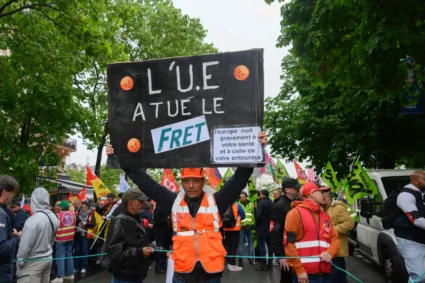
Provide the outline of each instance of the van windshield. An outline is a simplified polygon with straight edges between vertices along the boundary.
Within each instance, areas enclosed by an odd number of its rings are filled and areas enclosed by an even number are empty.
[[[382,177],[381,179],[387,195],[388,196],[395,190],[399,190],[403,188],[405,186],[409,184],[410,184],[410,176],[395,176],[391,177]]]

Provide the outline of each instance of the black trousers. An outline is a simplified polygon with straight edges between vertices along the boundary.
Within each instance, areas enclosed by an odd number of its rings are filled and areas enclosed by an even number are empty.
[[[334,267],[332,267],[331,277],[332,282],[345,283],[349,282],[347,280],[347,274],[344,272],[339,270]],[[344,270],[346,270],[346,266],[345,259],[344,257],[337,257],[333,259],[332,258],[332,263],[340,268]]]
[[[292,275],[292,271],[291,267],[289,271],[286,271],[281,268],[281,278],[280,283],[291,283],[293,279]]]
[[[224,246],[227,252],[227,255],[232,256],[227,259],[228,264],[232,265],[236,265],[236,258],[239,241],[240,231],[225,231],[224,234]]]

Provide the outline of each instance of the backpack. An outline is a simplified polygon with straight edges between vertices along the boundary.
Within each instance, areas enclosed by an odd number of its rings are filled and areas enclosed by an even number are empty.
[[[236,226],[237,221],[234,215],[232,207],[234,206],[232,205],[227,209],[223,215],[222,220],[222,227],[225,228],[231,228]]]
[[[382,220],[383,228],[386,229],[390,229],[395,227],[396,217],[397,219],[397,214],[401,211],[399,207],[397,205],[397,199],[398,195],[402,192],[412,192],[412,190],[407,188],[403,188],[405,189],[401,189],[392,191],[385,201],[383,202],[382,213]]]

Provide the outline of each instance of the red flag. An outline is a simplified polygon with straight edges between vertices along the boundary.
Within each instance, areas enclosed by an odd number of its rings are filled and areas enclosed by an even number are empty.
[[[72,192],[69,192],[68,199],[69,203],[70,201],[71,203],[73,196]]]
[[[218,169],[219,168],[208,168],[206,169],[207,173],[209,186],[215,190],[216,190],[221,181],[222,177]]]
[[[308,179],[308,178],[306,174],[300,165],[294,160],[293,160],[296,172],[297,172],[298,179],[301,184],[304,184]]]
[[[91,181],[98,178],[92,171],[90,167],[87,164],[86,167],[86,181],[87,185],[92,186]]]
[[[171,170],[172,169],[164,169],[164,172],[161,181],[160,185],[167,187],[170,191],[174,192],[178,192],[179,191],[179,187],[173,174]]]
[[[87,199],[86,194],[86,188],[84,187],[77,195],[76,197],[82,202],[86,200]]]

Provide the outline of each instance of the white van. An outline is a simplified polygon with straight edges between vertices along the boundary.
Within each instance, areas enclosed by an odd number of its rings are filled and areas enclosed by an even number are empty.
[[[349,236],[350,251],[352,252],[354,248],[358,248],[362,254],[366,256],[381,266],[385,272],[387,283],[399,283],[408,281],[408,277],[403,258],[398,251],[396,240],[393,229],[387,230],[383,228],[381,214],[383,202],[392,191],[401,189],[406,185],[410,183],[410,175],[416,170],[366,170],[371,178],[376,184],[379,190],[379,195],[358,200],[354,205],[360,219],[355,229]]]

